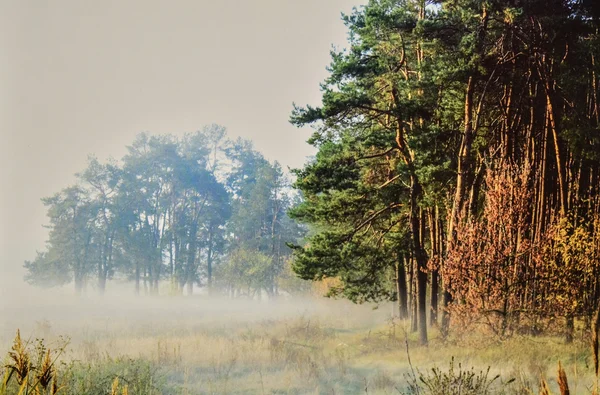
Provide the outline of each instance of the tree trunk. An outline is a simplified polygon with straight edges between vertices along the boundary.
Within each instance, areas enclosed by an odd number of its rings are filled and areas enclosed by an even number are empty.
[[[399,318],[403,320],[409,318],[408,316],[407,295],[406,270],[403,258],[399,258],[396,262],[396,282],[397,294],[398,310]]]
[[[430,310],[430,326],[437,326],[438,301],[439,285],[439,266],[441,255],[439,248],[440,246],[440,239],[438,211],[437,205],[434,210],[429,210],[428,212],[430,235],[431,252],[430,256],[434,266],[430,268],[431,274],[431,287]]]
[[[213,232],[211,227],[211,230],[209,234],[208,246],[207,259],[207,278],[208,294],[212,294],[212,263],[213,258],[212,255],[212,247]]]
[[[465,98],[465,120],[464,131],[459,152],[455,193],[452,209],[448,226],[448,234],[447,238],[450,249],[457,242],[456,228],[464,212],[464,206],[467,200],[467,194],[469,181],[472,172],[471,165],[471,148],[474,137],[473,120],[473,99],[475,84],[472,75],[468,80]],[[449,290],[450,285],[448,279],[444,279],[444,309],[442,315],[442,323],[441,330],[443,338],[448,335],[449,325],[449,313],[448,308],[452,300],[452,296]]]
[[[74,276],[74,281],[75,291],[76,295],[80,296],[82,294],[83,288],[83,278],[79,271],[75,271]]]
[[[417,332],[418,328],[417,300],[416,296],[415,263],[413,258],[409,258],[411,259],[406,259],[409,269],[409,285],[410,289],[409,298],[409,304],[411,323],[411,332]]]
[[[135,293],[136,295],[140,295],[140,266],[138,261],[136,261],[135,266]]]
[[[574,337],[574,318],[572,314],[568,314],[566,317],[566,324],[565,341],[568,345],[569,344],[573,343]]]
[[[420,196],[422,192],[421,187],[415,177],[411,177],[410,202],[411,212],[410,217],[412,239],[415,261],[416,261],[417,295],[418,325],[420,343],[425,346],[428,342],[427,333],[427,271],[427,257],[422,244],[421,232],[422,230],[422,222],[421,213],[419,209],[417,200]]]
[[[148,293],[148,281],[147,283],[148,275],[148,269],[145,265],[144,270],[143,280],[144,294],[147,295]]]
[[[100,295],[104,295],[105,291],[106,283],[106,249],[101,254],[98,264],[97,270],[98,292]],[[103,247],[106,248],[106,246]]]

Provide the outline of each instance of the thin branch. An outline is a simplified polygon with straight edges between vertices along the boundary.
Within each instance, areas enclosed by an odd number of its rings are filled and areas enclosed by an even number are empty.
[[[385,156],[392,152],[397,148],[395,147],[393,147],[384,152],[366,156],[360,157],[357,160],[371,159],[379,157]]]
[[[377,188],[377,189],[381,189],[397,180],[400,176],[399,174],[388,180],[383,184],[378,187]]]
[[[358,232],[367,225],[369,224],[380,215],[389,210],[400,207],[403,205],[399,203],[394,203],[381,209],[374,213],[365,220],[355,228],[349,237],[349,239],[353,237]]]

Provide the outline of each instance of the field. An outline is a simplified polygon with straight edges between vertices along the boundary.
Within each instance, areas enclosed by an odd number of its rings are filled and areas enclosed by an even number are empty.
[[[64,349],[57,363],[59,393],[70,394],[162,394],[224,394],[228,393],[281,394],[354,394],[447,393],[437,391],[444,380],[465,386],[461,393],[482,393],[491,381],[490,393],[523,394],[538,393],[540,378],[545,377],[552,391],[559,394],[556,379],[559,359],[565,368],[572,394],[591,393],[594,382],[593,363],[588,340],[581,335],[573,346],[564,345],[562,339],[518,336],[502,341],[481,332],[460,334],[443,343],[434,329],[429,347],[418,347],[415,334],[407,333],[407,324],[392,318],[392,305],[357,306],[347,302],[321,299],[285,300],[266,302],[214,299],[203,297],[83,297],[79,299],[67,296],[44,297],[40,294],[4,304],[0,344],[5,353],[11,349],[17,327],[30,350],[31,358],[35,367],[37,338],[52,350]],[[14,382],[5,392],[18,391]],[[3,365],[11,365],[8,357]]]

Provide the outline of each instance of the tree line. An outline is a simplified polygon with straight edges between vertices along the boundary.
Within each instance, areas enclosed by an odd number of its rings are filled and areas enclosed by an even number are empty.
[[[111,278],[133,279],[137,292],[157,293],[160,280],[167,280],[178,293],[197,284],[232,295],[277,294],[280,283],[295,283],[286,267],[293,249],[292,270],[304,280],[330,280],[330,295],[346,297],[356,302],[395,300],[399,317],[409,318],[422,343],[428,343],[428,325],[439,326],[444,337],[458,323],[486,324],[502,337],[520,331],[535,333],[557,326],[570,342],[578,319],[589,326],[600,299],[600,102],[599,98],[600,6],[592,0],[371,0],[367,5],[342,18],[349,29],[349,49],[333,52],[328,77],[322,85],[322,105],[295,107],[290,120],[298,126],[311,125],[316,129],[309,142],[319,150],[312,162],[294,172],[302,200],[290,191],[279,165],[269,163],[244,140],[228,141],[222,128],[214,127],[183,137],[139,135],[120,163],[92,161],[78,176],[78,183],[47,199],[50,234],[46,249],[26,264],[28,281],[40,284],[64,284],[72,280],[78,293],[92,280],[101,292]],[[305,240],[303,230],[286,215],[310,226],[311,232]]]
[[[521,331],[537,333],[559,323],[567,341],[573,340],[574,322],[580,317],[588,326],[600,300],[600,79],[600,7],[596,1],[576,0],[371,0],[367,5],[342,18],[349,29],[349,49],[333,52],[329,75],[322,85],[322,106],[296,107],[290,120],[297,125],[313,125],[315,131],[309,142],[319,150],[313,161],[295,173],[305,200],[292,210],[293,217],[314,227],[308,243],[295,245],[294,271],[306,280],[337,279],[329,293],[359,301],[396,300],[401,318],[410,318],[423,344],[428,342],[428,325],[439,325],[443,335],[447,335],[452,323],[484,323],[502,336]]]
[[[229,140],[223,127],[212,125],[181,138],[140,134],[127,149],[127,154],[118,162],[114,160],[102,163],[92,156],[84,170],[76,174],[77,182],[42,200],[47,208],[49,235],[45,250],[38,252],[34,260],[25,262],[26,280],[36,285],[51,286],[73,283],[77,293],[83,292],[91,285],[103,294],[111,279],[133,282],[136,293],[158,294],[160,281],[169,283],[169,292],[192,294],[195,286],[236,297],[276,296],[282,283],[289,293],[303,285],[288,278],[290,252],[285,242],[298,242],[305,231],[286,215],[297,198],[279,164],[268,162],[246,139]]]

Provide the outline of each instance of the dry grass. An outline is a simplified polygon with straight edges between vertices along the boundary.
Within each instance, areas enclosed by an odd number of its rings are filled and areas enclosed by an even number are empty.
[[[407,391],[407,375],[410,371],[405,344],[407,340],[413,366],[417,372],[429,372],[437,366],[442,373],[452,358],[470,371],[485,371],[490,366],[489,377],[501,376],[494,385],[508,394],[555,394],[567,387],[568,374],[572,393],[589,393],[596,378],[594,356],[589,351],[589,340],[566,346],[559,338],[518,336],[501,341],[479,332],[442,340],[434,329],[431,334],[431,345],[427,348],[419,347],[416,334],[409,333],[405,340],[406,323],[389,319],[391,308],[384,306],[377,310],[340,301],[315,303],[309,306],[244,304],[243,308],[218,315],[219,309],[213,306],[207,315],[202,309],[202,300],[197,299],[198,307],[185,300],[183,313],[179,307],[161,310],[160,302],[151,315],[147,309],[122,315],[117,309],[112,320],[109,312],[99,314],[91,308],[80,322],[72,319],[47,321],[44,316],[34,318],[43,325],[30,324],[27,335],[38,336],[43,332],[50,342],[59,332],[71,336],[72,341],[66,362],[73,361],[90,369],[70,375],[70,382],[96,380],[105,393],[126,394],[144,393],[142,388],[153,388],[154,393],[178,394],[275,393],[350,393],[389,394]],[[150,387],[124,381],[133,377],[143,380],[156,380]],[[144,361],[141,366],[150,373],[131,373],[138,361]],[[563,362],[559,376],[552,370],[560,358]],[[57,381],[44,378],[45,385],[58,386]],[[539,382],[539,377],[557,377],[552,380]]]
[[[119,378],[117,377],[113,380],[111,388],[111,395],[128,395],[128,385],[126,385],[120,386]]]
[[[64,352],[65,343],[59,346],[57,351],[54,353],[48,348],[47,348],[42,340],[38,340],[36,344],[32,345],[29,341],[24,342],[21,337],[20,330],[17,330],[11,349],[7,354],[7,362],[4,368],[4,378],[0,390],[0,395],[12,394],[25,395],[33,394],[38,395],[56,395],[60,389],[55,365],[59,356]]]
[[[560,393],[562,395],[570,395],[570,393],[567,376],[559,360],[558,369],[558,382]]]
[[[14,375],[20,387],[28,378],[31,366],[30,356],[25,344],[22,340],[20,330],[17,328],[15,339],[12,347],[8,354],[10,361],[7,366],[9,378]]]

